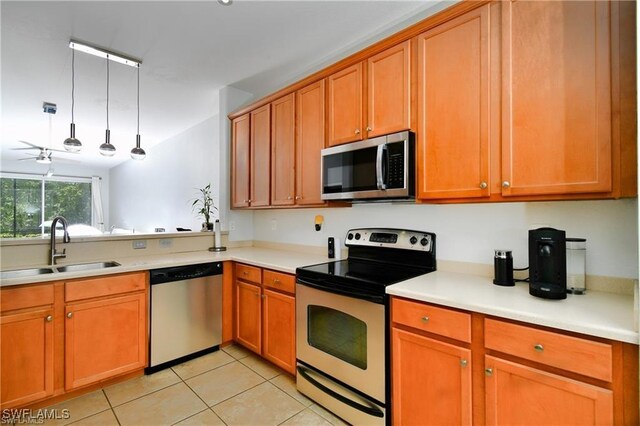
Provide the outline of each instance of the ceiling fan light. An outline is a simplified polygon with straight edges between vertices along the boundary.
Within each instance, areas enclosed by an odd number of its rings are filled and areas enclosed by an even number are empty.
[[[138,133],[136,136],[136,146],[131,150],[130,154],[132,159],[137,160],[143,160],[146,156],[146,152],[140,146],[140,136]]]
[[[43,153],[40,153],[36,159],[36,162],[40,164],[51,164],[51,158],[47,155]]]
[[[105,144],[104,142],[101,146],[100,144],[99,150],[100,154],[104,156],[111,157],[115,154],[116,150],[116,149],[110,142],[110,131],[108,128],[106,131]]]
[[[70,137],[66,139],[63,143],[63,145],[66,151],[74,153],[79,152],[82,148],[82,144],[79,140],[75,138],[75,124],[71,122],[71,130]]]

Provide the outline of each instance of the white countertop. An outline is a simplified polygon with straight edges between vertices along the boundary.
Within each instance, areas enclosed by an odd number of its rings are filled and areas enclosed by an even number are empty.
[[[527,284],[518,284],[514,287],[501,287],[492,284],[491,278],[474,275],[442,271],[437,271],[387,287],[388,294],[535,324],[621,341],[639,344],[639,335],[634,326],[633,296],[591,291],[584,295],[569,295],[566,300],[547,300],[529,296]],[[297,267],[330,261],[327,256],[266,248],[247,247],[230,249],[224,252],[213,252],[203,251],[121,258],[114,257],[106,260],[114,260],[122,265],[116,267],[84,271],[50,274],[2,280],[0,286],[6,286],[98,276],[168,267],[228,260],[246,263],[260,267],[294,274]]]
[[[4,287],[8,286],[52,281],[67,280],[77,278],[97,276],[169,267],[228,260],[249,263],[256,266],[288,273],[295,274],[296,267],[326,262],[330,260],[325,256],[271,249],[250,247],[243,248],[233,248],[223,252],[213,252],[203,251],[121,258],[113,257],[106,260],[119,262],[120,266],[107,268],[72,272],[46,274],[19,278],[3,279],[0,286]],[[43,268],[49,265],[42,265]]]
[[[452,272],[437,271],[387,287],[388,294],[441,305],[554,328],[637,344],[640,336],[634,326],[634,301],[632,296],[601,292],[588,292],[584,295],[568,295],[566,300],[546,300],[529,295],[527,283],[517,283],[515,287],[502,287],[493,284],[491,278]]]

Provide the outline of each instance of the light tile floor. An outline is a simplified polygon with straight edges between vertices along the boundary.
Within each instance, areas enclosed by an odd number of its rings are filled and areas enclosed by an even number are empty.
[[[289,375],[238,345],[231,345],[220,350],[151,375],[141,377],[108,387],[50,407],[58,410],[69,409],[70,418],[65,420],[45,421],[47,425],[154,425],[346,425],[340,419],[297,392],[294,379]]]

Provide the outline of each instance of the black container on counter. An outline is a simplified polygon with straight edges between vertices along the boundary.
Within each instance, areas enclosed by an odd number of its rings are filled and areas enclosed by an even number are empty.
[[[508,250],[495,250],[494,261],[494,278],[493,283],[502,286],[514,286],[515,284],[513,276],[513,262],[512,251]]]

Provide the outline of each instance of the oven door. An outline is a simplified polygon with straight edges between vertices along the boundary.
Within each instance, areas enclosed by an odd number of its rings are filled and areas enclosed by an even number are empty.
[[[303,362],[339,381],[343,382],[380,403],[385,404],[385,368],[386,364],[385,347],[385,305],[312,288],[297,282],[296,287],[296,332],[297,358]]]

